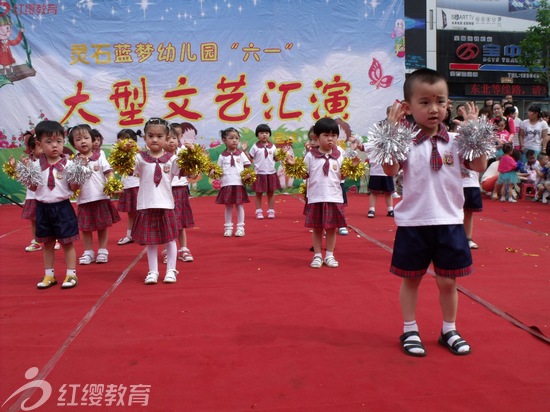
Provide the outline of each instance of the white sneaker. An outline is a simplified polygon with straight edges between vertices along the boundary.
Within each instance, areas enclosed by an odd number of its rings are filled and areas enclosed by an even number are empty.
[[[256,212],[256,218],[260,220],[263,219],[264,219],[263,211],[261,209],[257,209]]]
[[[269,209],[267,212],[268,216],[267,215],[268,219],[274,219],[275,217],[275,211],[273,209]]]
[[[397,199],[401,198],[401,197],[397,192],[393,192],[392,194],[392,198]]]
[[[547,204],[549,200],[548,199],[550,195],[550,193],[546,192],[542,195],[542,202],[543,204]]]
[[[167,271],[163,281],[165,283],[176,283],[177,281],[177,276],[179,272],[177,270],[173,269],[172,269],[167,270]]]
[[[245,236],[245,232],[244,228],[240,227],[236,229],[235,236],[237,237],[241,237]]]
[[[231,237],[233,234],[233,230],[230,228],[226,228],[224,231],[224,237]]]
[[[511,196],[508,200],[508,202],[513,203],[517,203],[517,200],[512,197]]]
[[[150,271],[147,275],[144,283],[147,285],[156,284],[158,280],[159,274],[158,272]]]
[[[506,199],[503,195],[500,199],[501,202],[505,202],[506,200]]]
[[[476,243],[471,240],[469,240],[468,243],[470,249],[478,249],[479,247]]]
[[[82,265],[89,265],[94,262],[95,256],[92,251],[92,254],[86,253],[83,254],[79,259],[79,264]]]

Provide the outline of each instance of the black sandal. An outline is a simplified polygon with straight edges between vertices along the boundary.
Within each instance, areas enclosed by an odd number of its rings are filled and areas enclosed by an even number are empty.
[[[416,331],[407,332],[400,336],[400,339],[404,353],[410,356],[418,357],[422,357],[426,356],[426,351],[421,341],[412,340],[408,341],[407,339],[412,336],[416,336],[420,339],[419,333]],[[422,349],[424,352],[412,352],[411,349]]]
[[[460,348],[464,346],[470,346],[460,335],[455,329],[444,334],[442,333],[438,340],[439,344],[449,349],[451,353],[457,356],[463,356],[467,355],[471,353],[471,348],[467,351],[459,351]],[[448,343],[449,339],[454,336],[458,336],[458,338],[451,344]]]

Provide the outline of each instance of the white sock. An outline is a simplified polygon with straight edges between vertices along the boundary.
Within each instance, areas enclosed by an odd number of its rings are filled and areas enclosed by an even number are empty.
[[[66,272],[66,276],[76,276],[76,270],[74,269],[67,269]]]
[[[132,229],[128,229],[126,235],[128,238],[132,238],[131,233],[132,235]]]
[[[149,271],[157,272],[158,274],[158,245],[147,245],[146,250],[147,248],[147,255],[148,261]]]
[[[404,327],[403,329],[404,333],[411,332],[417,332],[419,331],[418,326],[415,319],[414,321],[405,321],[404,323]],[[416,342],[421,342],[421,340],[419,336],[418,336],[412,335],[414,336],[410,336],[404,341],[409,343]],[[421,348],[411,348],[407,351],[414,353],[424,353],[425,351]]]
[[[327,258],[333,256],[333,251],[329,251],[327,250],[325,254],[325,258]]]
[[[177,254],[177,248],[176,239],[165,244],[165,246],[167,253],[167,270],[176,268]]]
[[[50,269],[45,269],[45,275],[48,276],[54,277],[54,269],[52,268]]]
[[[374,207],[373,207],[369,207],[369,211],[373,211],[374,213],[375,209]]]
[[[388,206],[390,207],[387,207],[387,210],[388,212],[393,211],[393,207],[392,206]]]
[[[447,322],[443,321],[442,332],[443,335],[450,331],[456,330],[456,323],[454,322]],[[455,335],[448,339],[447,343],[452,346],[452,345],[456,340],[460,338],[460,336],[459,335]],[[471,349],[469,345],[465,345],[458,348],[458,352],[467,352]]]

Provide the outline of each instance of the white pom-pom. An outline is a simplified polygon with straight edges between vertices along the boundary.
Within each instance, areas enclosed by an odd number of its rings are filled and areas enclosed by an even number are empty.
[[[465,159],[470,161],[483,155],[490,157],[494,155],[496,148],[495,144],[496,140],[495,133],[495,125],[484,116],[477,120],[464,122],[459,126],[457,139],[459,155]]]
[[[90,177],[93,171],[87,164],[84,164],[84,158],[76,157],[69,163],[65,169],[65,178],[69,184],[76,184],[80,186],[84,184]]]
[[[401,162],[407,159],[408,152],[412,141],[419,132],[415,125],[397,124],[391,124],[387,122],[382,122],[372,126],[369,132],[368,141],[367,154],[371,163],[380,164],[394,164],[394,162]]]
[[[16,168],[16,172],[17,180],[22,184],[27,187],[36,186],[42,184],[42,175],[40,166],[35,162],[30,162],[26,165],[21,162],[17,162]]]

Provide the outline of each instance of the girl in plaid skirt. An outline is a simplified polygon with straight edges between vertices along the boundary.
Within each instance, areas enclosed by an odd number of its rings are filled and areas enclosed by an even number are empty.
[[[342,189],[340,183],[342,176],[340,171],[344,157],[336,145],[339,133],[338,123],[332,118],[324,118],[317,121],[313,128],[313,133],[317,138],[319,146],[311,149],[304,158],[308,173],[307,202],[305,210],[305,226],[313,229],[313,241],[314,257],[309,267],[319,268],[324,264],[334,269],[339,265],[333,255],[336,242],[336,233],[338,228],[346,226]],[[326,231],[326,253],[323,261],[322,255],[322,247],[323,231]]]
[[[122,178],[123,190],[118,202],[117,209],[120,212],[125,212],[128,214],[127,229],[126,235],[118,241],[118,245],[126,245],[134,242],[134,241],[131,235],[133,224],[137,209],[137,197],[139,185],[139,178],[133,175]],[[117,133],[117,140],[131,139],[137,142],[137,135],[141,136],[141,131],[136,132],[131,129],[123,129]]]
[[[96,263],[107,263],[109,253],[107,248],[108,238],[108,228],[121,219],[109,196],[103,193],[105,184],[109,178],[115,176],[106,158],[99,149],[94,152],[91,134],[91,128],[87,125],[80,125],[70,129],[68,137],[70,144],[78,151],[77,156],[86,158],[88,166],[92,169],[92,175],[82,186],[77,200],[78,208],[78,220],[79,228],[82,232],[82,237],[84,248],[84,253],[79,259],[79,264],[88,265],[94,262],[94,256]],[[97,230],[99,247],[96,258],[94,255],[92,233]]]
[[[264,192],[266,192],[268,204],[267,216],[270,220],[275,218],[274,201],[274,192],[282,187],[281,186],[275,168],[275,161],[274,156],[277,149],[275,145],[269,140],[272,133],[270,127],[266,124],[261,124],[257,126],[255,133],[258,140],[250,149],[249,154],[245,153],[250,161],[255,164],[256,179],[251,188],[255,193],[256,219],[264,219],[262,207],[262,197]],[[242,149],[246,150],[244,143]]]
[[[175,157],[171,153],[165,152],[164,148],[169,132],[169,124],[166,120],[159,118],[152,118],[145,123],[144,131],[147,150],[137,154],[134,172],[140,179],[137,203],[137,212],[132,232],[132,238],[138,243],[147,245],[147,252],[149,271],[145,279],[145,285],[156,284],[159,276],[158,261],[158,245],[163,243],[167,253],[167,268],[163,283],[176,283],[178,271],[176,270],[177,252],[176,239],[178,235],[178,228],[174,207],[175,207],[171,184],[174,176],[178,175],[180,171]]]
[[[225,212],[224,237],[231,237],[233,234],[233,227],[232,216],[234,205],[237,212],[237,228],[234,236],[241,237],[245,235],[244,228],[244,203],[249,203],[248,195],[244,186],[240,175],[243,170],[251,164],[246,155],[238,149],[240,138],[239,132],[234,128],[230,127],[220,132],[223,143],[226,145],[226,149],[221,153],[218,159],[218,164],[222,167],[223,173],[221,180],[221,188],[216,199],[215,204],[225,204]]]

